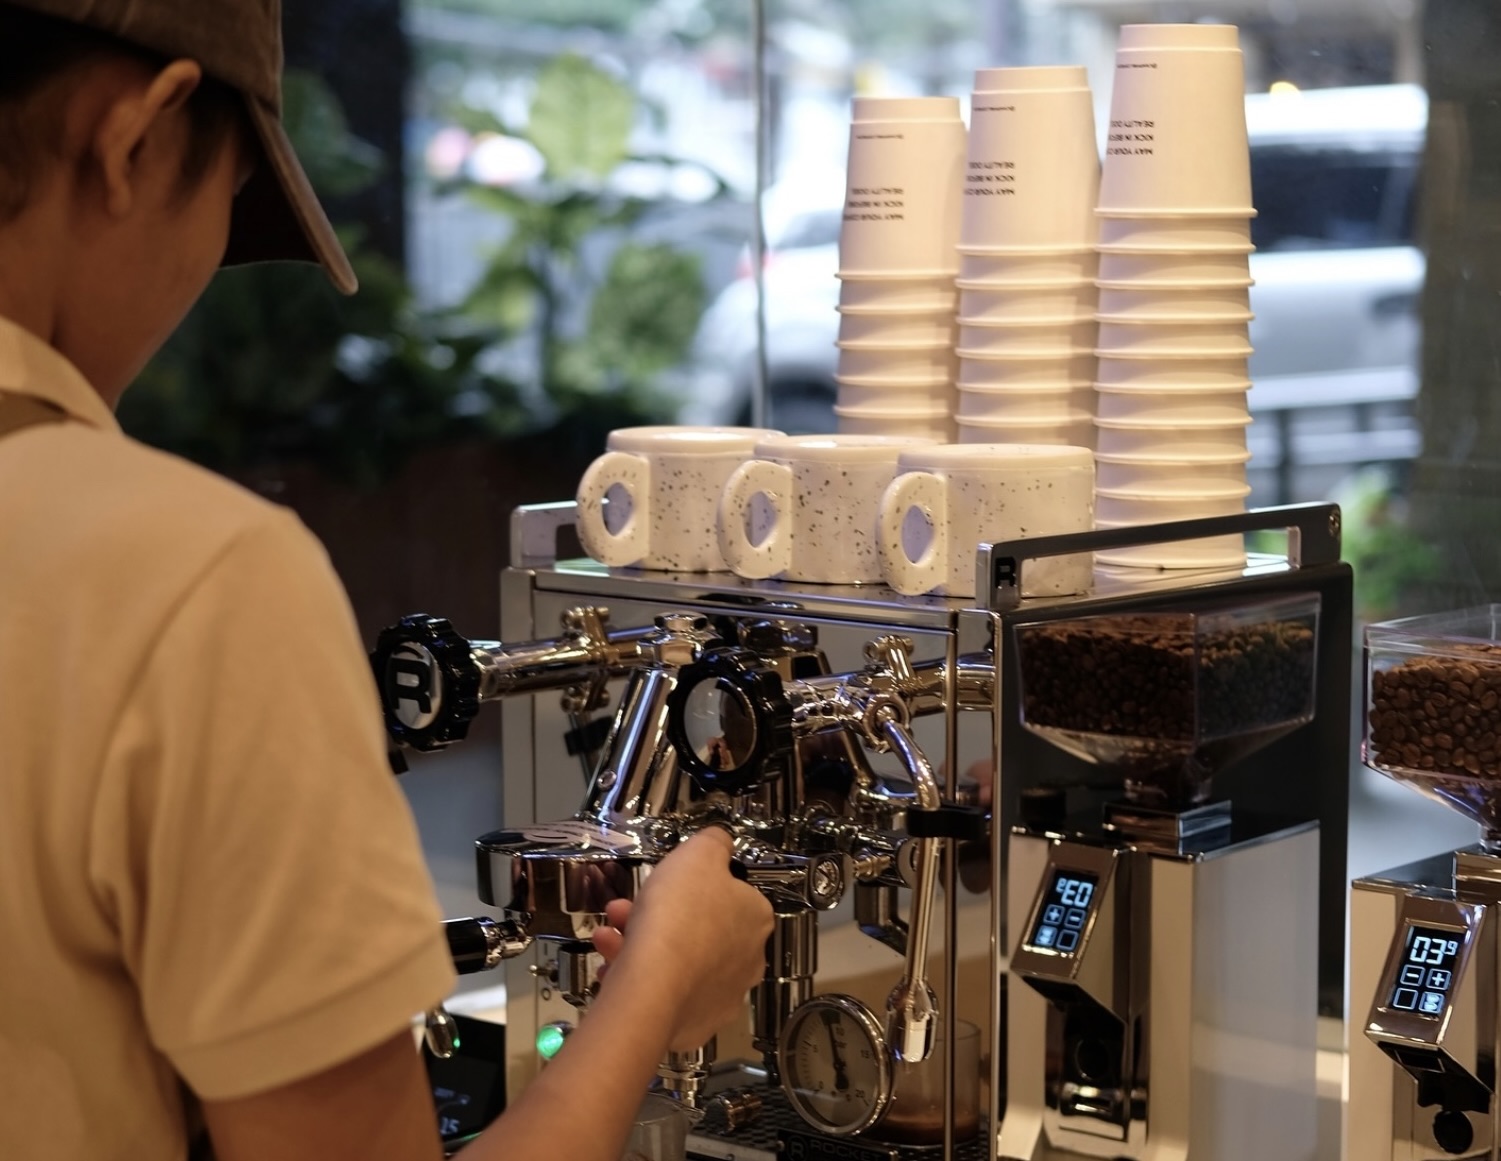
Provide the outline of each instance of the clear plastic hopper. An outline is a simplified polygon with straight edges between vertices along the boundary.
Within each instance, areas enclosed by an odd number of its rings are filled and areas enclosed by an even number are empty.
[[[1367,713],[1361,755],[1368,766],[1479,823],[1485,848],[1492,854],[1501,854],[1501,603],[1461,611],[1408,618],[1367,626],[1365,637]]]
[[[1319,600],[1317,593],[1293,595],[1183,611],[1105,615],[1035,623],[1017,628],[1023,726],[1069,753],[1120,773],[1127,799],[1136,805],[1171,811],[1195,808],[1208,798],[1214,774],[1313,718]]]

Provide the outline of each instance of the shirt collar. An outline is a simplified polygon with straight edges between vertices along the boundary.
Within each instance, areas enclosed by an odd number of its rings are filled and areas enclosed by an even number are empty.
[[[73,364],[64,356],[39,338],[0,315],[0,393],[25,395],[48,401],[65,411],[71,418],[106,431],[119,432],[120,428],[113,412]]]

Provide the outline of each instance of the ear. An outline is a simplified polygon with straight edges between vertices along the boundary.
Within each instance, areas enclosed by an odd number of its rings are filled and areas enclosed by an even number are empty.
[[[115,217],[124,217],[131,212],[139,195],[143,161],[148,158],[148,146],[155,145],[158,150],[169,131],[171,116],[182,109],[202,79],[202,70],[196,62],[184,59],[172,62],[155,75],[144,88],[134,85],[123,88],[97,124],[90,146],[103,185],[107,212]]]

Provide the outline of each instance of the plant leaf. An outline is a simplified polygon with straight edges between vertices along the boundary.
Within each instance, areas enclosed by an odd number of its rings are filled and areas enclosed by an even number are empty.
[[[579,56],[564,55],[552,60],[539,76],[526,135],[543,156],[550,177],[563,180],[585,178],[601,181],[625,158],[636,111],[636,97],[627,86]]]

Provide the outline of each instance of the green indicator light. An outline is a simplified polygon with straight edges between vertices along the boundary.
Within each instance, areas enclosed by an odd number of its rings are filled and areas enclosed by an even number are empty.
[[[551,1060],[562,1047],[566,1037],[565,1030],[554,1023],[543,1027],[538,1033],[536,1039],[536,1046],[539,1053],[545,1060]]]

